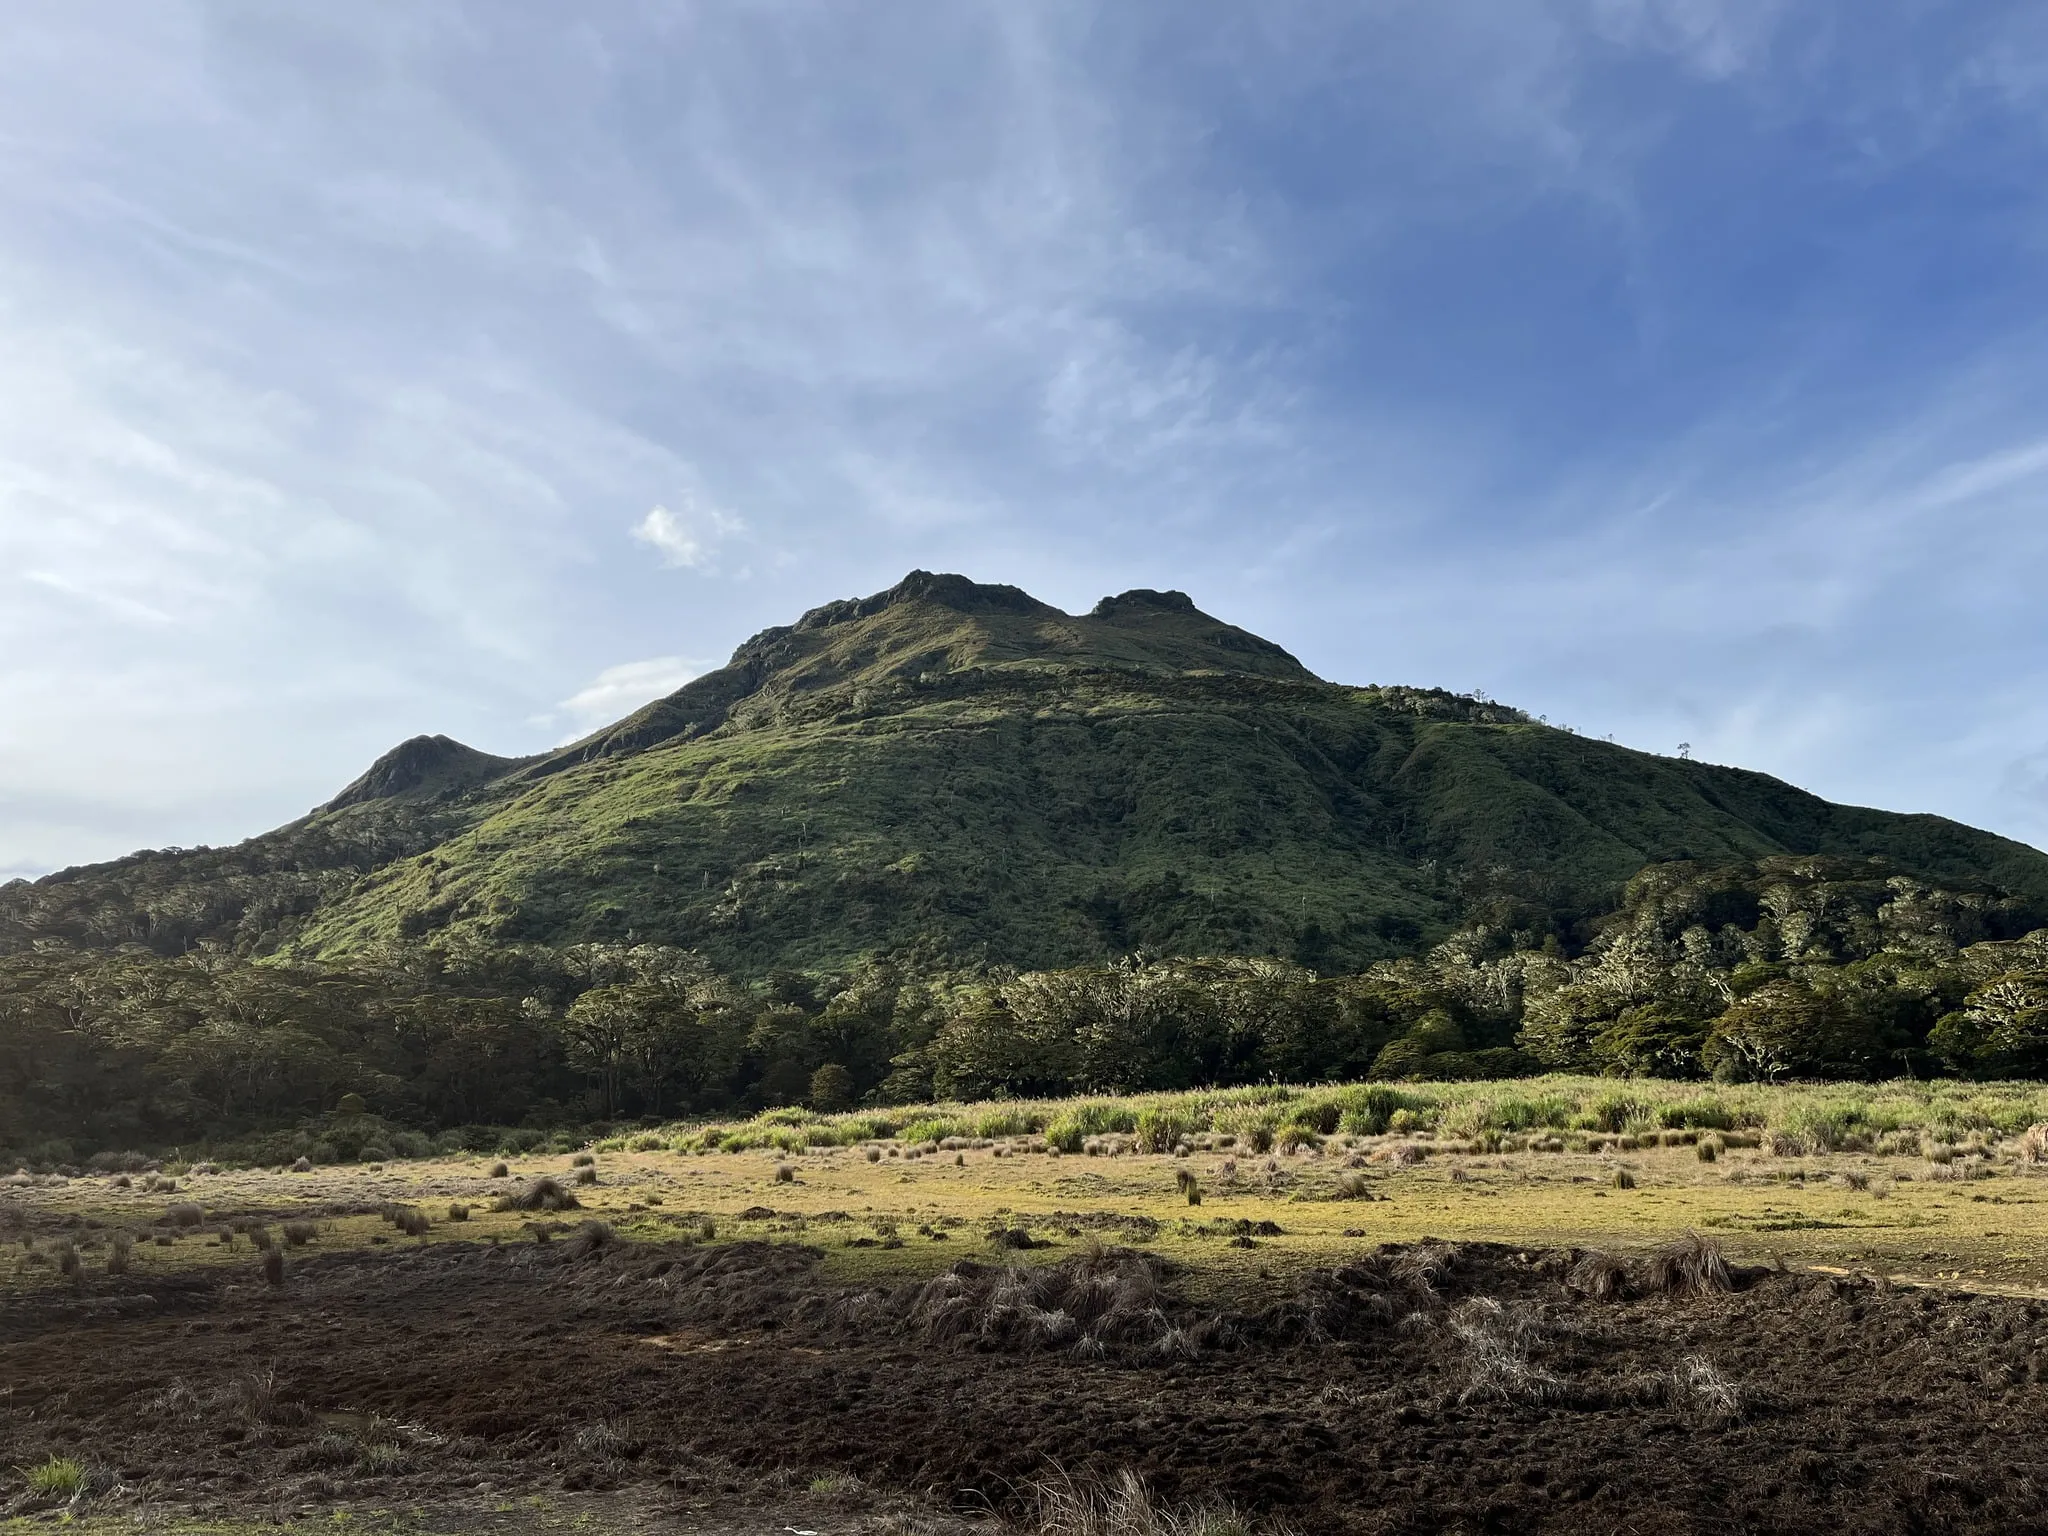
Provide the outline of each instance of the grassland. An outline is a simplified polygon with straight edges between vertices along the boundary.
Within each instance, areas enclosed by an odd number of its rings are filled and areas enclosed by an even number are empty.
[[[2048,1118],[2048,1089],[2022,1084],[1894,1084],[1869,1087],[1706,1089],[1697,1085],[1549,1078],[1511,1084],[1249,1090],[1150,1097],[926,1107],[877,1116],[777,1113],[738,1123],[680,1126],[592,1143],[588,1151],[495,1159],[487,1155],[308,1170],[189,1168],[69,1179],[16,1174],[0,1191],[9,1213],[99,1264],[127,1232],[135,1273],[257,1266],[257,1242],[275,1242],[287,1255],[445,1243],[528,1243],[601,1220],[621,1238],[702,1243],[757,1239],[819,1247],[830,1273],[850,1281],[935,1271],[999,1245],[1021,1262],[1055,1260],[1090,1240],[1139,1244],[1195,1271],[1202,1284],[1239,1294],[1342,1259],[1360,1246],[1432,1237],[1550,1248],[1644,1248],[1690,1228],[1716,1237],[1734,1260],[1867,1270],[1915,1283],[2048,1294],[2048,1145],[2028,1127]],[[64,1283],[63,1256],[28,1235],[0,1282],[20,1288]],[[496,1209],[550,1177],[577,1199],[569,1210]]]

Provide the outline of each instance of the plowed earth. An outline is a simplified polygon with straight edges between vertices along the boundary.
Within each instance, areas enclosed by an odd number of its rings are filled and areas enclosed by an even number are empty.
[[[1685,1276],[1481,1245],[1397,1245],[1303,1280],[1292,1299],[1229,1312],[1191,1301],[1182,1276],[1150,1254],[1111,1247],[1032,1269],[968,1262],[931,1282],[851,1291],[820,1278],[815,1250],[792,1244],[635,1245],[568,1240],[541,1245],[442,1244],[294,1261],[283,1288],[222,1272],[151,1281],[102,1275],[9,1300],[0,1319],[0,1466],[72,1453],[144,1495],[279,1512],[342,1497],[408,1500],[484,1491],[627,1488],[642,1484],[715,1494],[722,1469],[857,1477],[964,1509],[1013,1508],[1025,1483],[1055,1466],[1079,1476],[1137,1470],[1169,1499],[1226,1500],[1308,1532],[2048,1531],[2048,1307],[2030,1300],[1897,1289],[1878,1280],[1734,1270],[1725,1289],[1689,1294]]]

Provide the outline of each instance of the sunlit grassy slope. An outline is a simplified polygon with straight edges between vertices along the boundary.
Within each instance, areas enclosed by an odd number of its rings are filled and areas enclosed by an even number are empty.
[[[107,865],[0,893],[0,941],[56,932],[86,943],[136,938],[174,951],[201,935],[322,957],[391,937],[551,943],[627,938],[692,946],[734,971],[839,967],[880,950],[936,962],[1077,963],[1129,951],[1281,953],[1336,970],[1411,951],[1476,916],[1511,909],[1568,919],[1608,909],[1621,883],[1649,861],[1798,852],[1882,855],[1903,870],[1952,883],[1988,881],[2048,899],[2048,856],[1941,819],[1842,808],[1755,773],[1641,753],[1530,721],[1514,709],[1436,691],[1320,682],[1279,648],[1200,613],[1179,594],[1128,593],[1076,618],[1006,588],[919,574],[876,598],[832,605],[744,644],[727,667],[546,759],[496,760],[432,738],[405,745],[321,813],[243,848]]]

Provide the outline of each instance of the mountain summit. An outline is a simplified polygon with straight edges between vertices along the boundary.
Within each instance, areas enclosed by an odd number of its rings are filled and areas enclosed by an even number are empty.
[[[1334,969],[1408,952],[1473,923],[1521,936],[1566,933],[1614,906],[1623,884],[1649,864],[1809,854],[1855,858],[1948,885],[1992,886],[2048,903],[2048,855],[1943,819],[1836,806],[1764,775],[1633,751],[1546,726],[1507,706],[1434,689],[1344,686],[1319,680],[1281,647],[1204,613],[1182,592],[1130,590],[1072,616],[1015,588],[915,570],[886,592],[827,604],[743,642],[726,665],[569,746],[535,758],[497,758],[439,736],[405,742],[309,817],[232,849],[148,853],[0,890],[0,947],[49,938],[177,951],[200,939],[318,959],[386,941],[558,944],[597,939],[693,946],[736,972],[843,967],[867,955],[1036,967],[1130,952],[1283,954]]]

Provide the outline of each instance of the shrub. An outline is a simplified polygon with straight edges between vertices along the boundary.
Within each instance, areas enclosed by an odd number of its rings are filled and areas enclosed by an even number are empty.
[[[74,1458],[52,1455],[43,1462],[26,1470],[26,1480],[30,1492],[40,1497],[73,1497],[84,1487],[86,1476],[84,1465]]]
[[[1168,1106],[1150,1105],[1139,1111],[1135,1121],[1135,1132],[1140,1150],[1149,1153],[1169,1153],[1181,1138],[1195,1129],[1192,1119],[1184,1112]]]
[[[1632,1095],[1611,1092],[1603,1094],[1586,1105],[1579,1116],[1577,1128],[1614,1134],[1648,1122],[1653,1118],[1652,1107]]]
[[[1320,1140],[1314,1131],[1302,1125],[1290,1122],[1280,1127],[1274,1144],[1281,1152],[1292,1152],[1298,1149],[1313,1149],[1320,1146]]]
[[[1044,1119],[1041,1114],[1012,1107],[1004,1107],[984,1112],[969,1123],[969,1134],[982,1139],[1018,1137],[1035,1134],[1043,1127]]]
[[[1671,1129],[1684,1128],[1698,1130],[1728,1131],[1736,1128],[1735,1114],[1717,1100],[1702,1098],[1664,1105],[1658,1110],[1658,1119],[1662,1126]]]
[[[639,1152],[662,1151],[668,1149],[668,1141],[658,1134],[644,1133],[630,1139],[627,1145],[630,1151]]]
[[[1318,1137],[1332,1135],[1338,1131],[1343,1107],[1334,1099],[1318,1099],[1299,1102],[1285,1116],[1284,1125]]]

